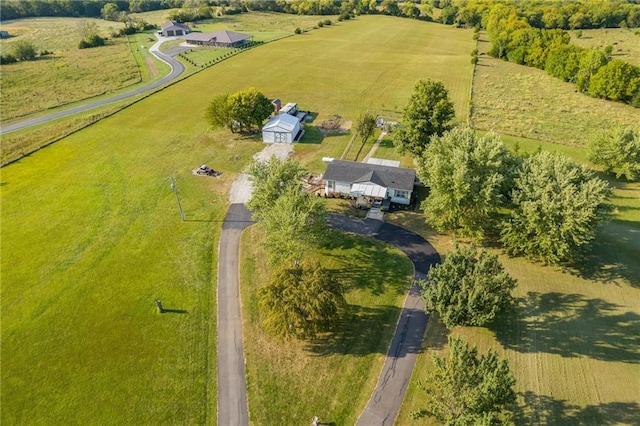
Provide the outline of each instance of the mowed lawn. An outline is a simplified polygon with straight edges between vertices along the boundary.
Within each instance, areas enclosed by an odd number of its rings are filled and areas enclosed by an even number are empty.
[[[215,290],[217,238],[226,206],[226,193],[234,177],[263,146],[257,137],[239,137],[224,131],[211,132],[202,116],[209,100],[215,95],[254,86],[269,96],[295,102],[323,116],[339,114],[351,121],[366,107],[403,106],[417,78],[442,78],[452,94],[458,111],[464,112],[469,80],[468,53],[472,48],[471,31],[407,20],[378,16],[366,17],[260,47],[228,60],[158,93],[90,127],[2,169],[1,203],[2,225],[2,423],[68,423],[135,424],[215,423]],[[308,159],[344,149],[345,138],[314,138],[301,146]],[[218,179],[193,176],[191,170],[204,162],[224,174]],[[175,197],[169,186],[169,175],[175,177],[188,221],[181,223]],[[159,315],[153,306],[156,299],[175,312]]]
[[[260,229],[253,227],[243,234],[241,273],[246,365],[251,421],[257,425],[307,424],[310,415],[318,415],[323,422],[341,425],[354,424],[370,397],[383,365],[388,345],[409,288],[413,267],[408,258],[395,248],[375,240],[333,231],[331,247],[307,253],[306,259],[319,261],[336,278],[343,284],[348,305],[344,320],[337,330],[312,341],[283,341],[270,337],[261,327],[262,316],[258,307],[258,290],[269,283],[271,268],[263,262],[267,255],[255,242],[261,239]]]

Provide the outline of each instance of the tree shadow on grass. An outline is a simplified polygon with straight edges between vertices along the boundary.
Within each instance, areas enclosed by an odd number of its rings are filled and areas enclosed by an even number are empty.
[[[559,355],[563,357],[575,357],[584,356],[599,360],[640,364],[640,332],[640,315],[633,312],[621,312],[621,306],[599,299],[588,299],[578,294],[546,293],[529,292],[527,296],[517,299],[517,307],[510,312],[506,312],[491,325],[498,339],[505,348],[524,353],[532,353],[541,352]]]
[[[635,402],[615,402],[583,407],[574,405],[564,400],[560,400],[546,395],[539,395],[527,390],[527,392],[518,394],[523,404],[518,407],[515,420],[517,425],[557,425],[562,426],[597,425],[640,424],[640,405]]]
[[[571,267],[566,268],[567,272],[586,279],[610,283],[622,280],[626,281],[632,286],[636,288],[640,287],[640,265],[637,259],[640,259],[640,229],[634,227],[632,222],[616,220],[604,226],[592,246],[592,250],[581,260]]]
[[[375,308],[371,308],[353,305],[349,305],[344,317],[332,332],[323,335],[308,343],[307,349],[316,356],[325,356],[337,354],[343,355],[364,356],[376,353],[386,354],[388,341],[395,328],[401,308],[394,306],[379,306]]]
[[[351,243],[344,240],[345,245],[355,248],[357,243],[357,250],[351,250],[348,257],[348,263],[343,262],[345,256],[341,253],[333,254],[329,252],[328,256],[334,257],[345,266],[331,269],[330,273],[342,283],[346,291],[357,290],[366,290],[374,295],[380,295],[390,290],[397,294],[406,293],[409,289],[410,283],[406,276],[399,275],[398,271],[406,270],[407,264],[406,257],[396,252],[395,253],[380,249],[380,244],[374,240],[361,237],[359,241]]]

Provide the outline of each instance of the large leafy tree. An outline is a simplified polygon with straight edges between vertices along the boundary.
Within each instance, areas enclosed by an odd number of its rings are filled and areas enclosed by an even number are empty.
[[[395,134],[394,140],[396,145],[401,153],[409,152],[416,157],[421,156],[427,146],[432,135],[440,136],[451,127],[450,123],[455,115],[454,106],[445,87],[442,82],[428,79],[418,81],[403,113],[402,125]]]
[[[317,264],[279,269],[273,274],[269,285],[262,288],[259,293],[259,305],[263,319],[263,327],[270,333],[281,338],[313,338],[319,332],[327,331],[335,324],[339,322],[346,303],[343,294],[342,286],[329,271],[325,270]]]
[[[262,212],[260,221],[258,225],[265,231],[265,238],[263,244],[267,250],[270,264],[290,264],[298,265],[304,253],[311,247],[321,243],[326,233],[326,211],[324,202],[319,198],[300,190],[296,187],[290,187],[266,209]]]
[[[229,94],[222,94],[213,98],[213,99],[207,107],[205,113],[205,117],[211,126],[215,129],[225,127],[229,127],[233,132],[232,119],[230,114],[229,99]]]
[[[459,338],[450,336],[448,340],[449,354],[443,357],[433,356],[435,368],[419,386],[425,392],[424,409],[412,413],[412,417],[417,418],[430,416],[447,425],[504,425],[513,423],[513,408],[516,402],[516,395],[514,390],[515,380],[506,360],[500,360],[495,352],[491,351],[479,357],[476,346],[471,347]]]
[[[357,132],[360,136],[364,145],[373,134],[376,126],[376,118],[372,114],[367,112],[360,116],[357,121],[356,126]]]
[[[253,191],[251,200],[248,202],[248,206],[253,212],[255,219],[261,219],[265,213],[277,199],[290,189],[300,189],[302,186],[303,178],[308,175],[308,171],[298,162],[294,160],[282,160],[274,156],[265,162],[256,160],[251,162],[245,170],[253,184]]]
[[[579,167],[560,155],[541,152],[525,160],[515,180],[515,188],[512,194],[512,199],[514,206],[510,219],[503,223],[501,240],[510,254],[521,254],[550,263],[559,263],[576,259],[595,237],[600,224],[606,220],[610,209],[606,202],[611,190],[605,181],[598,178],[584,165]]]
[[[438,231],[456,231],[468,236],[481,237],[490,225],[492,215],[505,201],[505,194],[510,190],[515,172],[516,160],[511,156],[498,135],[491,133],[484,137],[477,137],[472,129],[465,127],[457,127],[440,137],[432,137],[429,145],[418,160],[417,172],[422,182],[430,187],[430,194],[422,204],[427,219]]]
[[[605,65],[599,68],[595,74],[590,79],[588,90],[591,95],[602,98],[625,102],[629,103],[637,92],[640,91],[640,67],[635,66],[620,60],[614,59]]]
[[[216,96],[208,106],[205,112],[205,117],[213,128],[227,127],[233,132],[237,131],[242,132],[249,132],[256,128],[260,128],[265,120],[273,113],[273,106],[266,96],[254,88],[250,88],[245,90],[234,93],[230,95],[224,94]]]
[[[437,312],[445,325],[450,328],[459,325],[481,326],[494,319],[497,313],[508,306],[512,301],[511,293],[517,282],[506,273],[497,256],[484,250],[478,252],[474,246],[463,248],[456,246],[454,250],[448,253],[444,262],[431,268],[428,274],[428,280],[420,283],[423,289],[422,296],[426,301],[427,310]]]
[[[640,130],[628,128],[615,128],[607,132],[604,132],[589,143],[588,152],[589,160],[596,164],[604,166],[606,172],[614,172],[617,178],[624,176],[629,180],[635,180],[640,178]]]
[[[254,88],[250,88],[245,90],[237,92],[228,97],[230,115],[233,121],[234,126],[237,126],[240,132],[244,132],[249,131],[255,127],[260,128],[265,120],[273,113],[273,106],[266,96]]]

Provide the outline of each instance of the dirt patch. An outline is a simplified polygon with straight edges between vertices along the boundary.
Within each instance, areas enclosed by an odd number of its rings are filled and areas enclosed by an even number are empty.
[[[251,182],[246,174],[242,173],[236,178],[232,184],[229,194],[229,199],[230,203],[247,203],[251,198],[253,188]],[[265,147],[263,150],[255,154],[253,158],[259,161],[268,161],[273,155],[281,159],[286,159],[293,150],[293,144],[287,144],[275,143]]]
[[[155,77],[158,73],[157,68],[155,63],[151,57],[146,57],[145,60],[146,63],[151,77]]]
[[[322,133],[325,136],[333,134],[344,134],[349,132],[352,125],[352,121],[343,121],[343,117],[337,114],[331,116],[327,119],[322,122],[319,128]]]

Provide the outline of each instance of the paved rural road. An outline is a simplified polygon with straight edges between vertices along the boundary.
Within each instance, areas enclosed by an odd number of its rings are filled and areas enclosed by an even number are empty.
[[[405,302],[393,337],[387,353],[387,357],[375,389],[366,407],[356,423],[360,426],[392,426],[403,401],[408,384],[411,378],[417,355],[420,351],[428,319],[420,293],[420,287],[413,285]],[[405,253],[414,264],[416,279],[423,279],[431,266],[440,262],[440,256],[433,247],[422,237],[401,227],[373,219],[357,219],[340,215],[329,215],[329,226],[343,230],[373,237],[393,245]]]
[[[0,127],[0,136],[8,133],[51,121],[53,120],[89,110],[144,93],[157,88],[173,80],[183,73],[185,69],[183,65],[171,56],[165,54],[159,51],[159,46],[165,39],[156,35],[160,40],[148,49],[149,51],[160,60],[166,63],[171,67],[171,71],[168,75],[157,81],[143,87],[105,99],[86,104],[66,110],[40,117],[18,122],[8,125],[4,125]]]
[[[218,364],[217,370],[218,374],[218,425],[226,425],[243,426],[249,424],[242,331],[242,321],[240,307],[238,268],[239,248],[242,231],[253,223],[251,219],[251,212],[241,203],[234,203],[229,206],[223,225],[219,244],[218,263],[218,288],[217,292],[218,310],[218,354],[217,358]]]

